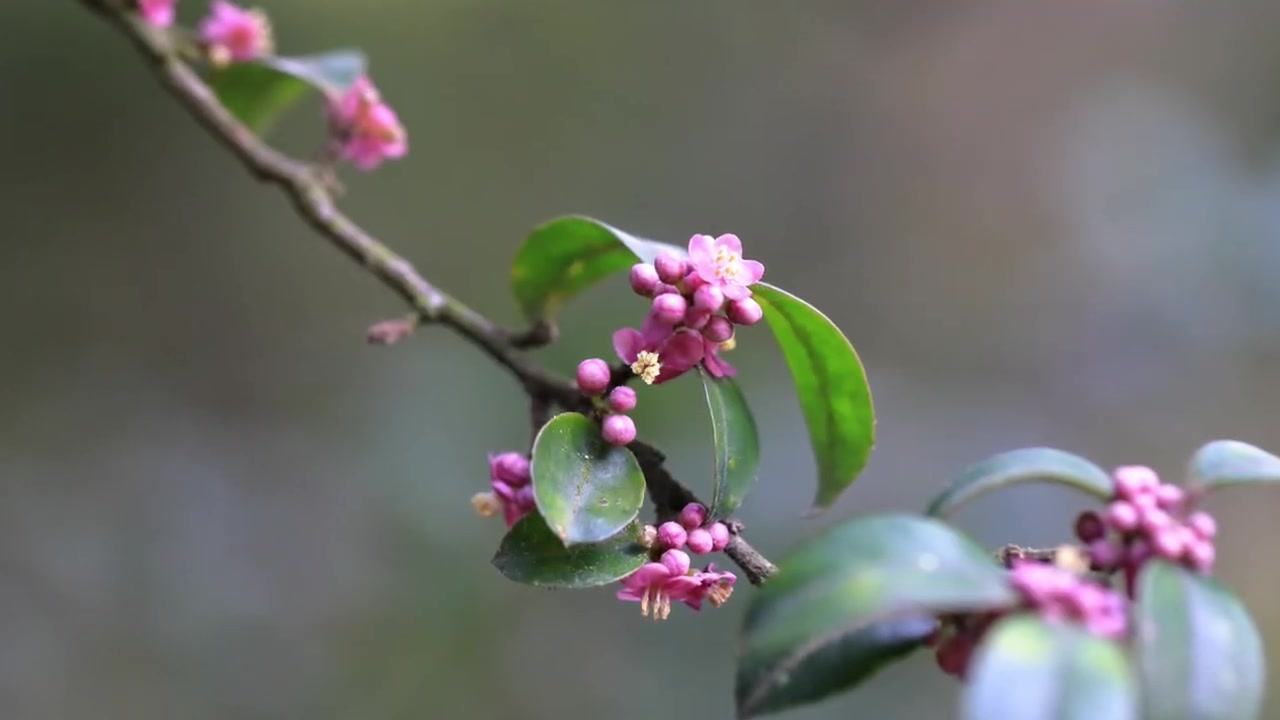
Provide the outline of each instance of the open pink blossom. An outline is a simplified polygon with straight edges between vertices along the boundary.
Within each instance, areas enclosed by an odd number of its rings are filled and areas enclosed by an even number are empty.
[[[745,299],[751,295],[749,286],[761,280],[765,268],[761,262],[743,259],[741,242],[736,235],[726,234],[714,239],[707,235],[694,235],[689,242],[689,258],[694,271],[706,284],[718,287],[728,300]]]
[[[138,8],[143,18],[151,26],[163,29],[172,25],[175,18],[175,8],[177,0],[140,0]]]
[[[273,54],[273,43],[271,25],[265,13],[256,9],[245,9],[226,0],[213,0],[210,13],[200,24],[199,37],[206,45],[212,62],[218,66],[232,62],[245,62]]]
[[[702,335],[698,332],[686,329],[674,331],[648,319],[641,331],[624,327],[613,334],[614,347],[620,359],[631,364],[632,371],[648,384],[659,384],[675,378],[692,368],[703,359],[704,343]]]
[[[330,121],[343,158],[362,170],[373,170],[385,160],[403,157],[408,151],[407,136],[394,110],[382,100],[380,93],[367,77],[361,77],[345,92],[332,99],[329,106]]]
[[[682,601],[689,597],[691,593],[702,593],[702,580],[696,575],[675,572],[679,569],[660,562],[651,562],[645,564],[622,580],[622,589],[618,591],[616,597],[620,600],[632,602],[640,602],[642,615],[648,616],[652,605],[652,617],[656,620],[666,619],[669,615],[672,601]]]
[[[713,607],[718,607],[727,601],[732,592],[736,577],[732,572],[716,572],[714,563],[710,563],[704,570],[694,572],[690,577],[697,581],[697,586],[679,599],[696,611],[700,611],[704,601],[710,602]]]

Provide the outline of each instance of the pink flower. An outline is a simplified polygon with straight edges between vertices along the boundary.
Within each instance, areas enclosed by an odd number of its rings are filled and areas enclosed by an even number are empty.
[[[154,27],[163,29],[172,25],[175,18],[175,7],[177,0],[140,0],[138,7],[142,16],[147,23]]]
[[[685,600],[694,592],[701,592],[702,581],[694,575],[677,572],[680,568],[674,563],[649,562],[622,580],[623,588],[617,592],[616,598],[623,601],[640,602],[642,615],[648,616],[651,604],[653,609],[652,617],[656,620],[666,619],[670,613],[671,602]],[[681,552],[677,550],[668,552]]]
[[[743,259],[741,242],[736,235],[726,234],[714,239],[707,235],[694,235],[689,242],[690,261],[695,273],[707,284],[717,286],[729,300],[745,299],[751,295],[748,287],[760,280],[764,272],[764,265],[757,261]]]
[[[273,51],[273,41],[270,23],[266,15],[260,10],[243,8],[225,0],[213,0],[210,14],[200,24],[199,37],[207,46],[211,61],[216,65],[224,65],[230,62],[244,62],[270,55]]]
[[[614,347],[620,359],[631,364],[632,371],[648,384],[661,384],[677,377],[692,368],[703,359],[704,343],[701,333],[686,329],[674,331],[669,327],[658,322],[650,314],[640,331],[630,328],[622,328],[613,334]]]
[[[719,607],[731,596],[736,577],[732,572],[716,572],[714,563],[710,563],[704,570],[695,572],[691,577],[697,581],[697,586],[680,599],[687,605],[696,611],[700,611],[703,601],[710,602],[713,607]]]
[[[330,119],[334,134],[340,144],[340,155],[361,170],[369,171],[381,164],[384,160],[403,157],[408,149],[406,134],[395,112],[382,100],[379,92],[367,77],[361,77],[346,92],[332,99],[329,106]]]
[[[703,336],[704,346],[702,361],[703,366],[710,375],[717,377],[736,376],[736,369],[719,355],[721,348],[734,341],[730,340],[726,343],[715,343]]]

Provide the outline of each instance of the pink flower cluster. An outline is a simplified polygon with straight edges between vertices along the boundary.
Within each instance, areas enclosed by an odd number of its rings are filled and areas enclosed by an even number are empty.
[[[1127,606],[1124,597],[1108,587],[1085,578],[1066,568],[1036,561],[1020,560],[1010,570],[1010,582],[1022,600],[1017,608],[1001,611],[949,617],[932,640],[938,665],[947,674],[961,678],[966,675],[973,652],[995,620],[1013,612],[1033,612],[1047,619],[1081,624],[1089,633],[1108,639],[1121,640],[1128,634]]]
[[[1216,556],[1214,541],[1218,525],[1210,514],[1194,509],[1185,491],[1179,486],[1162,483],[1154,471],[1144,466],[1125,466],[1114,470],[1115,495],[1103,514],[1085,512],[1076,520],[1075,533],[1086,545],[1093,568],[1102,572],[1123,571],[1131,598],[1135,580],[1140,568],[1152,557],[1179,563],[1205,575],[1212,571]]]
[[[205,46],[212,65],[223,66],[232,62],[246,62],[271,55],[273,51],[273,40],[270,22],[265,13],[257,9],[245,9],[226,0],[212,0],[210,13],[199,25],[199,37]]]
[[[505,452],[489,457],[491,492],[477,493],[472,499],[472,504],[478,514],[485,518],[501,512],[508,528],[535,509],[535,502],[531,483],[530,462],[526,456],[516,452]]]
[[[163,29],[172,25],[175,19],[175,8],[177,0],[139,0],[138,9],[144,20],[150,25],[157,28]]]
[[[763,316],[762,308],[751,296],[750,286],[761,279],[765,268],[761,263],[743,258],[741,242],[736,235],[726,234],[714,239],[706,235],[695,235],[690,239],[688,260],[671,253],[658,256],[653,265],[642,263],[633,266],[630,276],[631,286],[637,294],[652,299],[650,311],[640,330],[625,327],[614,333],[613,342],[616,353],[647,384],[667,382],[700,364],[715,377],[735,375],[737,371],[719,356],[720,351],[733,348],[734,325],[755,325]]]
[[[647,563],[623,579],[617,598],[624,601],[640,602],[642,615],[649,616],[651,607],[654,620],[666,619],[669,615],[672,601],[683,602],[697,612],[705,601],[717,608],[729,599],[737,577],[732,572],[718,572],[712,562],[701,570],[691,568],[691,558],[684,548],[698,555],[721,550],[729,543],[729,529],[720,521],[706,525],[707,513],[705,506],[692,502],[681,511],[677,522],[665,522],[656,530],[653,551],[661,553],[658,561]]]
[[[329,99],[328,110],[331,129],[341,157],[365,172],[373,170],[385,160],[403,157],[408,151],[407,135],[395,111],[382,100],[380,92],[367,77],[361,77],[345,92]]]

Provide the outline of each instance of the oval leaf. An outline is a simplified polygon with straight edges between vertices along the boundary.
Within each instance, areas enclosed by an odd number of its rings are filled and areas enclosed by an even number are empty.
[[[234,63],[214,73],[209,83],[224,106],[244,124],[257,133],[266,132],[282,114],[312,87],[327,95],[336,95],[346,91],[357,79],[365,74],[367,63],[363,54],[354,50],[340,50],[321,54],[298,57],[272,57],[244,63]]]
[[[601,542],[612,537],[635,519],[643,503],[645,486],[644,476],[634,455],[627,448],[611,446],[604,442],[599,426],[583,415],[576,413],[564,413],[554,418],[540,430],[533,446],[531,468],[536,505],[547,524],[564,545]]]
[[[1280,458],[1259,448],[1242,442],[1230,440],[1220,440],[1209,443],[1196,452],[1190,463],[1191,483],[1207,489],[1240,484],[1269,483],[1280,483]]]
[[[608,540],[600,543],[574,545],[566,548],[538,513],[530,513],[509,530],[492,562],[504,576],[513,581],[547,588],[584,588],[612,583],[636,570],[648,560],[648,551],[640,545],[641,524],[634,522]]]
[[[600,221],[585,216],[568,216],[547,222],[533,231],[517,252],[511,268],[512,290],[527,318],[532,321],[541,320],[555,314],[564,302],[596,282],[614,273],[628,268],[638,261],[652,263],[659,254],[667,250],[685,257],[686,251],[673,245],[636,237]]]
[[[1016,601],[1005,574],[986,551],[938,520],[895,514],[861,518],[833,528],[803,544],[779,563],[779,572],[754,596],[743,627],[735,693],[740,716],[750,717],[809,703],[858,685],[881,668],[918,646],[934,627],[930,617],[941,613],[1004,607]]]
[[[757,478],[760,455],[757,426],[745,397],[730,377],[714,378],[700,368],[700,374],[712,421],[715,459],[713,496],[710,514],[714,519],[727,516],[740,506],[747,492]]]
[[[1266,674],[1263,647],[1254,623],[1244,606],[1225,587],[1181,567],[1162,562],[1152,562],[1145,568],[1140,579],[1136,645],[1146,706],[1144,715],[1151,720],[1257,720],[1261,715]]]
[[[854,480],[864,467],[875,443],[875,422],[873,401],[863,367],[853,347],[837,327],[823,314],[801,299],[765,283],[752,285],[754,297],[764,309],[764,316],[781,348],[792,377],[809,433],[819,475],[814,510],[828,508]]]
[[[1034,615],[1022,614],[1003,619],[990,630],[973,659],[962,701],[962,719],[967,720],[1134,720],[1139,716],[1136,684],[1124,651],[1118,644],[1089,634],[1078,626],[1049,622]]]
[[[1093,463],[1076,455],[1052,448],[1036,447],[1015,450],[999,454],[967,468],[957,480],[930,504],[927,514],[934,516],[946,516],[963,504],[985,493],[1013,485],[1035,482],[1055,483],[1077,489],[1104,500],[1110,498],[1114,492],[1114,482],[1107,472]]]

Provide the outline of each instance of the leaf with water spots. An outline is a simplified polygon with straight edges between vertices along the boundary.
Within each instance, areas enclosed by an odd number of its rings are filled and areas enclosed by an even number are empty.
[[[742,629],[736,687],[737,710],[742,718],[762,715],[813,702],[859,685],[883,667],[919,647],[933,629],[935,614],[1006,607],[1016,602],[1005,573],[981,547],[938,520],[895,514],[860,518],[834,527],[805,543],[780,561],[779,571],[753,598]]]
[[[518,582],[547,588],[585,588],[611,583],[631,573],[648,560],[648,551],[640,545],[641,524],[634,521],[608,540],[598,543],[578,544],[567,547],[550,529],[540,515],[532,512],[509,530],[492,562],[506,578]]]
[[[540,430],[534,443],[531,462],[532,481],[537,508],[548,525],[565,545],[600,542],[613,537],[636,518],[644,500],[645,480],[636,458],[627,448],[611,446],[604,441],[598,424],[579,413],[565,413],[555,417]]]

